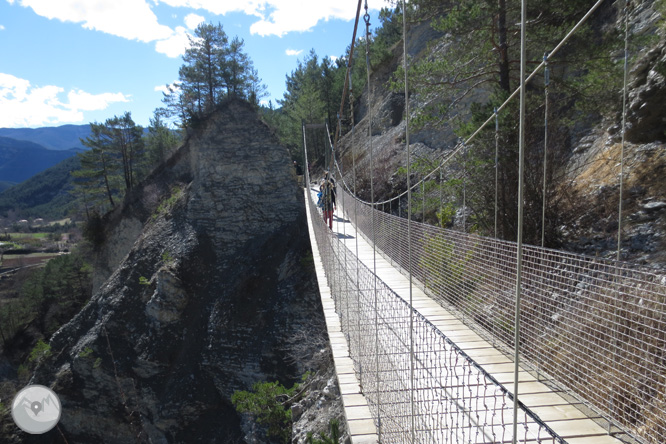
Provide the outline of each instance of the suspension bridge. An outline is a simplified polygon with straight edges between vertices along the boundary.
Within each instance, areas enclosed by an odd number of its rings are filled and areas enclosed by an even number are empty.
[[[604,0],[599,0],[530,76],[525,75],[523,48],[521,52],[521,86],[472,136],[460,142],[421,183],[411,184],[409,128],[406,124],[407,190],[395,199],[406,199],[408,211],[404,218],[384,211],[386,202],[364,201],[355,195],[355,170],[349,187],[336,157],[335,144],[329,140],[331,170],[335,171],[339,181],[336,216],[330,230],[315,202],[319,184],[309,177],[306,125],[303,130],[306,165],[305,190],[309,230],[321,294],[349,430],[354,443],[568,443],[573,444],[666,443],[666,276],[619,259],[623,198],[619,198],[618,260],[601,259],[522,243],[522,183],[519,189],[518,241],[512,242],[412,221],[410,192],[429,180],[437,181],[436,175],[455,155],[468,149],[475,136],[512,100],[520,94],[520,178],[522,182],[524,101],[525,86]],[[625,49],[623,117],[626,113],[627,7],[625,11]],[[409,120],[408,83],[405,76],[406,115]],[[372,172],[372,135],[370,139],[369,167]],[[626,124],[622,118],[622,151]],[[522,0],[523,26],[526,1]],[[366,2],[366,33],[369,37]],[[353,41],[361,7],[360,0]],[[620,197],[623,177],[620,173]]]
[[[317,210],[314,187],[306,191],[309,225],[334,357],[353,442],[496,443],[513,441],[514,367],[510,321],[515,281],[515,244],[415,223],[411,226],[412,244],[433,246],[412,252],[412,283],[408,276],[407,220],[360,204],[344,193],[331,231]],[[627,416],[638,415],[640,409],[655,410],[654,422],[664,415],[663,400],[654,399],[638,406],[640,396],[648,397],[647,389],[664,383],[664,370],[657,344],[666,327],[663,312],[665,279],[625,266],[532,246],[525,253],[524,317],[521,367],[518,371],[519,384],[517,442],[544,442],[582,444],[641,442],[624,428]],[[451,258],[466,258],[456,271],[445,274]],[[615,326],[597,322],[612,312]],[[621,363],[626,356],[641,363],[627,367]],[[644,442],[662,442],[663,434]],[[437,262],[442,269],[436,270],[428,265]]]

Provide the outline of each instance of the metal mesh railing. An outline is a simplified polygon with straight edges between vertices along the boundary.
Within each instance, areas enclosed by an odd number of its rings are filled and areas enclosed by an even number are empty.
[[[577,397],[639,441],[658,444],[666,441],[666,277],[630,264],[600,259],[539,247],[525,246],[523,252],[520,352],[529,367],[552,380],[564,390]],[[516,243],[411,222],[412,278],[424,291],[507,354],[513,352],[516,272]],[[374,238],[376,247],[384,257],[401,269],[408,270],[407,220],[376,210],[373,218],[370,206],[358,203],[357,219],[352,221],[367,238]],[[347,202],[354,202],[347,194]]]
[[[504,443],[513,441],[513,397],[501,384],[479,366],[431,323],[411,307],[355,257],[336,234],[328,229],[314,203],[308,202],[316,238],[326,275],[364,394],[368,400],[382,443]],[[519,403],[517,443],[565,443],[533,413]]]

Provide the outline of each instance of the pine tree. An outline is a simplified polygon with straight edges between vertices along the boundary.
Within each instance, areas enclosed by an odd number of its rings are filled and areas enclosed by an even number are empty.
[[[190,100],[190,109],[196,113],[204,113],[212,111],[220,98],[225,95],[227,86],[223,80],[223,71],[228,50],[228,38],[221,24],[216,25],[202,23],[194,31],[195,37],[189,37],[189,46],[183,57],[184,64],[179,71],[179,78],[182,90]]]
[[[91,135],[85,139],[80,140],[90,150],[77,154],[80,158],[81,168],[71,174],[75,177],[74,186],[74,192],[83,199],[87,215],[92,208],[105,208],[101,200],[107,198],[111,209],[115,207],[114,195],[116,194],[116,183],[118,176],[118,166],[115,161],[111,138],[104,125],[97,123],[91,123]]]
[[[249,79],[249,68],[253,65],[248,55],[242,51],[245,42],[237,37],[234,37],[228,47],[221,73],[226,85],[229,96],[238,97],[243,97],[248,85]]]
[[[163,118],[164,111],[159,109],[154,111],[154,115],[150,120],[150,125],[148,128],[148,133],[145,137],[145,145],[150,165],[154,166],[166,160],[169,153],[178,145],[180,138],[178,134],[170,129]]]
[[[72,193],[77,196],[89,220],[96,214],[102,214],[116,206],[116,198],[131,190],[142,177],[145,166],[145,157],[144,142],[142,137],[143,129],[134,123],[129,112],[119,116],[115,116],[102,123],[91,123],[91,136],[81,140],[82,144],[91,149],[78,154],[81,167],[71,173],[74,178]],[[107,206],[104,201],[109,201]]]
[[[261,81],[250,57],[243,51],[244,41],[235,36],[230,42],[221,24],[200,24],[195,31],[195,36],[190,38],[189,46],[183,57],[184,64],[179,68],[179,81],[168,87],[163,99],[169,113],[169,117],[176,117],[180,122],[180,126],[185,126],[194,120],[198,120],[215,110],[224,98],[231,96],[247,100],[256,105],[266,94],[266,88]]]
[[[125,191],[128,192],[135,186],[143,166],[144,144],[142,137],[143,129],[132,120],[130,112],[126,112],[123,116],[116,116],[106,120],[103,130],[109,134],[112,150],[116,152],[116,157],[120,159],[122,167],[122,171],[125,187]]]

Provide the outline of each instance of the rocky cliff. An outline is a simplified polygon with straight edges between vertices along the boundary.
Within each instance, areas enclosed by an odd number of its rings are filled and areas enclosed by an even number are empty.
[[[41,363],[31,382],[53,387],[63,404],[59,426],[68,443],[87,442],[123,443],[140,442],[243,442],[241,420],[229,402],[233,391],[250,389],[254,381],[277,380],[289,385],[306,369],[303,364],[311,352],[301,339],[325,335],[321,328],[321,312],[307,236],[302,189],[297,184],[287,151],[280,145],[248,104],[231,100],[193,132],[173,158],[127,198],[123,208],[109,217],[99,253],[98,289],[86,307],[50,339],[51,356]],[[60,434],[53,431],[41,439],[58,441]],[[29,437],[16,436],[16,443]]]

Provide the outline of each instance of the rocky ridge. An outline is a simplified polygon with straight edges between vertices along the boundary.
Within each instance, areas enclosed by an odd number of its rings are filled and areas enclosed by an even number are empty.
[[[88,305],[50,339],[51,355],[40,364],[31,382],[51,386],[61,398],[63,408],[59,428],[69,442],[127,443],[132,442],[243,442],[251,427],[237,415],[229,400],[234,390],[249,390],[254,382],[277,380],[289,386],[307,370],[312,355],[329,352],[294,340],[298,337],[324,335],[321,310],[307,237],[302,190],[297,185],[288,154],[247,103],[231,100],[196,129],[172,159],[127,198],[123,208],[106,218],[107,227],[98,254],[97,290]],[[58,437],[55,431],[40,437],[38,442],[51,442]],[[37,438],[21,434],[12,437],[14,442]],[[332,416],[341,413],[333,407]]]

